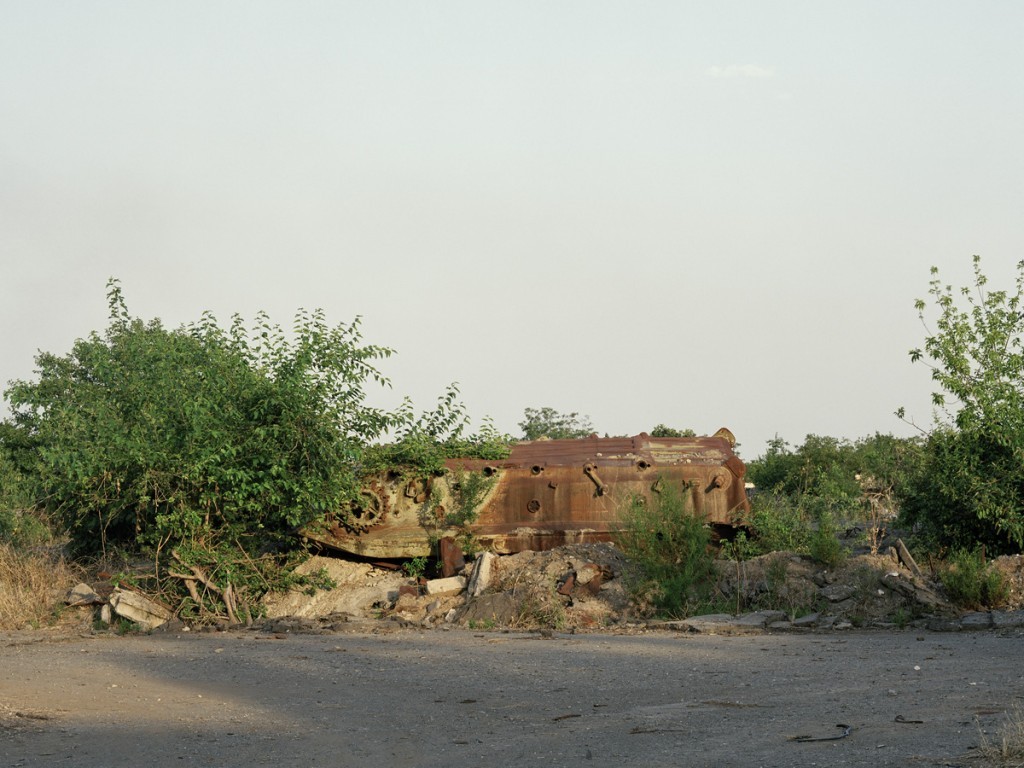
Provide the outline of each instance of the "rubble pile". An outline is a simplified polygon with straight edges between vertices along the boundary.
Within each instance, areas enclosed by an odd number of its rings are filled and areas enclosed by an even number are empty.
[[[622,630],[657,627],[698,632],[731,633],[772,630],[915,627],[936,629],[997,628],[1024,624],[1024,556],[1001,557],[993,561],[1010,582],[1010,602],[1001,610],[963,615],[947,601],[935,579],[916,565],[905,549],[851,557],[834,569],[825,569],[804,556],[780,552],[739,561],[716,560],[717,581],[712,600],[717,613],[674,622],[653,622],[632,600],[628,589],[630,565],[613,544],[588,544],[503,556],[484,553],[470,560],[457,574],[446,578],[413,578],[397,568],[326,557],[313,557],[299,568],[302,573],[326,572],[336,585],[333,589],[268,595],[264,601],[262,627],[275,631],[338,631],[345,623],[390,622],[392,626],[431,628],[591,630],[606,628]],[[67,594],[65,602],[110,625],[120,619],[132,622],[145,631],[183,627],[168,607],[139,592],[102,583],[80,584]]]

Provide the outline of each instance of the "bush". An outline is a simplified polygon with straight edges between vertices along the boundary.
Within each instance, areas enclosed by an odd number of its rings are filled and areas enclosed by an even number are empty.
[[[830,514],[826,513],[818,517],[817,526],[811,536],[809,547],[809,554],[817,562],[828,568],[836,568],[844,562],[848,554],[846,550],[838,540],[838,530],[833,519]]]
[[[363,471],[368,474],[384,471],[403,470],[418,476],[443,474],[446,459],[460,458],[500,460],[508,457],[514,438],[499,432],[487,418],[478,432],[470,435],[465,434],[469,419],[459,398],[458,386],[453,383],[439,399],[435,408],[416,417],[410,402],[406,400],[395,415],[399,425],[396,430],[396,439],[388,443],[369,446],[364,452],[362,462]]]
[[[713,581],[713,555],[710,551],[711,531],[703,519],[695,515],[688,502],[689,496],[665,483],[663,490],[648,501],[643,496],[632,496],[623,514],[624,528],[618,535],[617,543],[629,560],[638,567],[640,574],[634,579],[633,593],[651,601],[659,616],[681,618],[691,614],[708,597]]]
[[[1015,552],[1024,548],[1024,344],[1024,261],[1017,264],[1016,292],[988,291],[978,256],[974,256],[974,284],[957,290],[941,284],[933,267],[929,293],[939,314],[933,331],[925,321],[925,300],[915,302],[927,334],[923,349],[910,350],[911,360],[927,364],[938,388],[931,397],[939,413],[934,430],[927,434],[922,457],[909,481],[899,492],[904,522],[919,529],[927,537],[941,546],[965,547],[983,543],[990,552]]]
[[[523,432],[523,440],[535,440],[543,438],[552,439],[575,439],[588,437],[594,431],[588,416],[581,416],[577,412],[563,413],[549,407],[537,408],[524,408],[524,420],[518,424]]]
[[[876,434],[853,442],[809,434],[803,444],[793,451],[780,437],[771,441],[765,455],[748,464],[748,478],[762,491],[754,497],[752,525],[767,550],[782,549],[801,551],[810,544],[810,521],[825,518],[840,522],[866,521],[873,547],[877,545],[886,521],[895,515],[894,488],[905,486],[907,477],[919,466],[920,440],[897,438],[890,435]]]
[[[362,344],[358,323],[328,328],[321,313],[299,313],[292,342],[262,315],[250,334],[238,317],[226,332],[207,314],[200,323],[173,331],[129,316],[117,282],[109,283],[110,324],[105,334],[78,340],[68,356],[38,355],[38,381],[13,383],[8,393],[14,420],[5,433],[20,456],[33,455],[34,500],[69,528],[76,550],[95,554],[112,545],[156,551],[176,542],[198,543],[219,538],[250,552],[322,513],[337,509],[358,490],[357,465],[363,443],[396,424],[395,416],[363,405],[367,381],[386,382],[371,363],[391,350]]]
[[[50,526],[42,514],[33,508],[31,495],[27,481],[6,453],[0,451],[0,540],[18,548],[25,548],[48,542],[52,537]]]
[[[808,513],[799,500],[779,492],[757,494],[752,501],[752,507],[749,520],[753,543],[756,548],[755,554],[763,554],[779,551],[788,551],[796,553],[808,553],[812,530]]]
[[[1009,596],[1009,585],[1005,577],[990,563],[986,563],[982,551],[977,549],[972,551],[958,550],[953,553],[939,573],[940,579],[950,599],[958,605],[969,609],[994,608],[1005,604]]]
[[[13,416],[0,426],[0,453],[4,485],[0,525],[10,529],[15,518],[6,499],[13,487],[27,506],[39,508],[70,534],[73,552],[94,556],[117,550],[152,555],[157,589],[165,597],[192,600],[194,612],[217,611],[240,614],[262,591],[288,583],[285,558],[271,555],[295,546],[294,530],[323,514],[345,508],[360,488],[360,470],[367,443],[402,425],[405,417],[365,405],[366,387],[388,383],[373,364],[392,353],[387,348],[363,344],[358,321],[328,327],[322,312],[300,312],[289,335],[261,313],[250,331],[237,315],[225,330],[208,314],[195,324],[172,330],[130,316],[117,281],[108,283],[109,325],[105,332],[79,339],[65,357],[43,352],[37,358],[37,380],[14,382],[6,393]]]

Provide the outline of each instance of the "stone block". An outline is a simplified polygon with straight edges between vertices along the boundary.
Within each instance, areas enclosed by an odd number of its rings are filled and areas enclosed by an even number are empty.
[[[454,576],[446,578],[436,579],[427,581],[425,589],[427,595],[435,596],[461,593],[466,587],[466,579],[462,576]]]
[[[145,631],[151,630],[169,621],[173,616],[172,610],[138,593],[119,589],[115,589],[110,598],[109,604],[114,613],[137,624]]]

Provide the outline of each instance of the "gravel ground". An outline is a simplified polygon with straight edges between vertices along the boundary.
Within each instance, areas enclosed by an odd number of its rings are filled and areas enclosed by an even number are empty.
[[[313,766],[434,766],[473,765],[563,766],[979,766],[989,764],[976,756],[983,729],[993,736],[1024,696],[1021,632],[845,632],[724,637],[660,632],[569,634],[396,630],[368,622],[330,634],[276,634],[248,631],[123,636],[29,632],[0,635],[0,764],[7,766]],[[839,737],[849,725],[849,735],[838,740],[802,742],[793,737]]]

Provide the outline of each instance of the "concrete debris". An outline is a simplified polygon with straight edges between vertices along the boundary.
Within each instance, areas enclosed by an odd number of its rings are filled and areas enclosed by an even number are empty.
[[[426,594],[431,596],[452,595],[457,594],[465,590],[467,582],[465,577],[456,575],[446,578],[428,580],[425,586]]]
[[[164,624],[173,618],[173,612],[168,608],[138,593],[116,588],[109,598],[109,605],[114,613],[137,624],[145,631],[149,631]]]
[[[488,589],[491,583],[497,556],[490,552],[485,552],[478,557],[474,563],[468,584],[467,591],[470,597],[478,597]]]
[[[835,603],[839,603],[848,600],[856,594],[857,590],[855,586],[848,584],[830,584],[820,589],[820,595],[830,602]]]
[[[483,552],[450,578],[412,579],[399,570],[333,558],[314,557],[298,569],[301,574],[322,572],[337,584],[334,589],[271,595],[265,597],[263,627],[275,627],[277,632],[340,632],[371,624],[386,632],[402,627],[583,631],[606,628],[635,633],[658,629],[715,634],[824,631],[853,628],[1024,631],[1024,558],[1017,556],[992,560],[1010,580],[1010,599],[1004,609],[962,614],[946,599],[936,579],[915,575],[897,556],[857,554],[835,568],[824,569],[808,557],[780,552],[739,561],[716,560],[715,603],[736,608],[738,613],[691,617],[677,622],[649,621],[652,607],[636,600],[629,578],[631,566],[612,543],[568,545],[544,552],[529,551],[503,556]],[[97,607],[96,616],[109,625],[121,617],[137,623],[143,630],[188,631],[169,609],[143,595],[102,582],[77,584],[64,598],[68,606]]]
[[[987,629],[993,626],[992,616],[990,612],[972,612],[960,617],[960,627],[963,629]]]
[[[87,584],[83,583],[79,583],[68,592],[65,598],[65,604],[75,607],[80,606],[97,605],[105,602],[102,597]]]
[[[655,628],[663,628],[704,634],[727,635],[760,634],[771,624],[782,621],[786,616],[782,611],[756,611],[736,616],[725,614],[715,614],[693,617],[679,621],[649,622],[648,626]]]
[[[993,626],[998,629],[1015,628],[1019,628],[1024,627],[1024,610],[1008,611],[992,611],[991,614]]]
[[[903,539],[897,539],[895,546],[899,561],[905,566],[917,577],[922,577],[923,575],[919,567],[902,540]]]
[[[318,590],[313,596],[301,591],[269,594],[263,602],[267,618],[274,619],[287,616],[314,618],[334,614],[347,614],[357,618],[376,618],[386,609],[393,605],[398,598],[399,587],[408,583],[409,579],[400,572],[376,568],[368,563],[354,562],[320,556],[311,558],[296,569],[296,573],[313,574],[322,571],[335,582],[336,587],[328,590]]]

